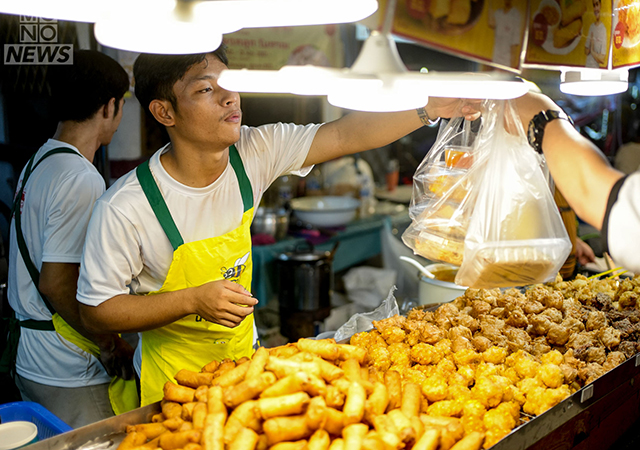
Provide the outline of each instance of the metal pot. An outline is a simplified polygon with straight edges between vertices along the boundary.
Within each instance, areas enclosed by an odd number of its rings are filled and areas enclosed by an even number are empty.
[[[290,212],[282,208],[270,208],[260,207],[256,210],[251,227],[251,232],[253,235],[260,234],[266,234],[271,236],[277,240],[281,240],[286,236],[288,229],[290,216]]]
[[[330,296],[334,283],[332,264],[337,244],[334,247],[332,251],[315,251],[310,243],[301,247],[296,247],[293,252],[281,253],[278,258],[279,284],[279,302],[281,310],[296,311],[314,311],[330,308]]]
[[[418,272],[419,280],[419,304],[424,305],[448,302],[464,294],[468,287],[458,285],[453,282],[440,280],[436,278],[432,279]],[[446,264],[431,264],[424,267],[436,276],[444,271],[453,271],[457,272],[457,267]]]

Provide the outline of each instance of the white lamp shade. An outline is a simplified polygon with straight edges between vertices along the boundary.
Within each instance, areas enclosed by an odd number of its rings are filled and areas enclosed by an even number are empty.
[[[162,32],[152,36],[150,27],[145,27],[135,22],[99,21],[95,27],[95,37],[103,45],[119,49],[136,52],[167,54],[185,54],[210,52],[216,50],[222,42],[222,34],[210,28],[182,22],[161,25]]]
[[[20,15],[35,17],[63,20],[82,22],[94,22],[100,17],[106,5],[102,0],[0,0],[0,13]]]
[[[346,23],[358,21],[371,15],[378,9],[378,0],[235,0],[216,0],[214,1],[199,1],[194,6],[194,15],[197,20],[202,20],[211,24],[214,20],[222,22],[235,18],[237,28],[289,26],[312,25],[336,23]]]
[[[608,70],[594,69],[584,69],[573,71],[565,71],[561,72],[561,78],[560,89],[563,93],[572,95],[593,96],[611,95],[625,92],[628,88],[628,81],[629,73],[627,69]]]
[[[501,100],[517,98],[528,92],[529,86],[521,79],[511,75],[499,73],[470,73],[448,72],[432,72],[424,74],[412,73],[406,77],[412,79],[417,83],[421,82],[423,89],[427,90],[430,96],[477,99],[490,99]]]
[[[173,54],[180,54],[203,53],[216,50],[221,45],[223,33],[237,30],[229,24],[226,28],[218,27],[192,20],[193,16],[193,4],[182,2],[178,3],[174,0],[132,0],[126,7],[122,4],[128,0],[115,0],[123,9],[110,8],[96,23],[94,31],[96,38],[102,45],[135,52]]]
[[[384,86],[373,86],[365,84],[361,82],[357,85],[352,85],[350,89],[345,89],[336,91],[329,94],[327,99],[330,104],[337,107],[354,110],[372,112],[387,112],[404,111],[425,106],[428,102],[428,94],[414,91],[404,92],[401,89]]]

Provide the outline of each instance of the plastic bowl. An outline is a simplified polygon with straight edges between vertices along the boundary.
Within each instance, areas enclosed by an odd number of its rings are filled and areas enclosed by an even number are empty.
[[[360,201],[351,197],[343,196],[311,196],[292,199],[290,203],[292,209],[295,215],[302,221],[317,227],[333,227],[345,225],[354,219],[360,204]]]
[[[448,302],[464,294],[468,287],[458,285],[452,282],[429,278],[419,273],[420,284],[419,285],[419,303],[423,305]],[[441,264],[437,263],[425,266],[425,268],[433,273],[443,270],[452,270],[457,271],[458,267],[446,264]]]
[[[38,432],[38,428],[34,423],[25,421],[13,421],[0,424],[0,450],[12,450],[30,444],[36,440]]]

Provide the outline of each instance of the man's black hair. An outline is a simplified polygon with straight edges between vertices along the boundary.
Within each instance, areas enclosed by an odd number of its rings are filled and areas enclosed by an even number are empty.
[[[73,52],[73,64],[65,65],[51,66],[49,77],[52,95],[54,114],[57,120],[82,122],[89,119],[112,98],[116,98],[114,115],[118,113],[120,101],[129,89],[129,78],[125,70],[112,58],[100,52],[92,50],[78,50]]]
[[[228,66],[228,59],[226,53],[226,47],[223,43],[215,52],[195,54],[182,55],[140,54],[135,61],[134,66],[135,94],[144,110],[148,112],[150,103],[154,100],[168,100],[177,111],[177,100],[172,87],[178,80],[182,79],[185,74],[193,65],[198,64],[205,60],[207,54],[213,53],[223,63]]]

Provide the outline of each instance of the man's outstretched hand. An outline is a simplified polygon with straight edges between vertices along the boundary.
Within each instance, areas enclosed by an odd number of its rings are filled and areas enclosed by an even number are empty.
[[[464,116],[463,117],[467,120],[471,121],[479,118],[481,114],[480,108],[483,100],[477,99],[466,99],[435,97],[430,97],[427,105],[425,108],[430,118],[434,119],[438,117],[447,118]]]

